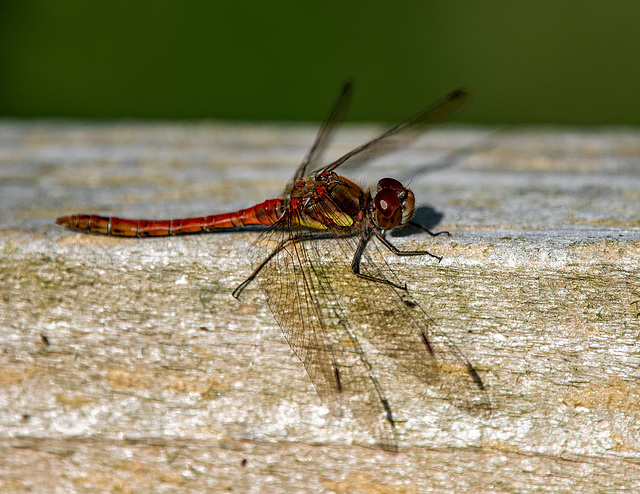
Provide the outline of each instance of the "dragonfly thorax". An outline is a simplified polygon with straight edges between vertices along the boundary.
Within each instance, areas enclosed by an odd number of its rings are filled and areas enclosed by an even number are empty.
[[[376,225],[383,230],[388,230],[405,225],[413,215],[415,199],[413,192],[405,187],[397,180],[390,178],[383,178],[378,182],[377,189],[373,204],[373,220]]]

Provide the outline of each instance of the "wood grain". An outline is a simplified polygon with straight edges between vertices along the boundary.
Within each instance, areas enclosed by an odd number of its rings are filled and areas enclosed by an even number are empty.
[[[434,239],[416,234],[391,238],[401,248],[428,248],[444,260],[384,257],[432,317],[476,366],[488,388],[494,411],[484,418],[463,413],[379,356],[374,363],[398,420],[400,452],[393,454],[365,447],[372,438],[351,421],[333,419],[319,400],[302,366],[289,349],[256,286],[238,302],[229,293],[250,273],[246,255],[256,234],[244,233],[153,239],[118,239],[67,232],[54,224],[55,217],[75,213],[161,218],[203,215],[246,207],[279,193],[313,138],[313,127],[224,124],[21,122],[0,122],[0,490],[23,492],[342,492],[632,492],[640,488],[640,131],[627,129],[590,130],[453,128],[433,132],[410,149],[353,173],[366,184],[386,175],[410,182],[417,199],[419,220],[453,235]],[[373,133],[368,127],[343,130],[334,147],[334,156],[357,145]]]

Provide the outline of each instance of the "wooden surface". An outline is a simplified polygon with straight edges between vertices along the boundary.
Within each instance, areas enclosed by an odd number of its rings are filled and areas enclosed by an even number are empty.
[[[352,493],[475,492],[636,492],[640,487],[640,131],[625,129],[594,130],[449,128],[432,132],[406,152],[393,155],[353,173],[367,185],[386,175],[407,181],[417,197],[418,219],[452,233],[451,239],[417,234],[392,238],[402,249],[426,248],[445,257],[441,263],[426,258],[387,258],[417,300],[474,364],[487,385],[494,411],[488,416],[472,416],[453,408],[381,358],[376,368],[399,423],[399,453],[390,453],[362,446],[372,439],[353,422],[332,418],[317,396],[300,362],[294,357],[256,286],[239,302],[229,294],[250,273],[246,256],[255,233],[243,233],[159,239],[117,239],[71,233],[53,224],[56,216],[72,213],[99,213],[129,217],[166,218],[230,211],[278,195],[312,140],[316,128],[267,125],[24,122],[2,121],[0,125],[0,486],[1,492],[323,492]],[[332,155],[347,151],[372,135],[371,127],[341,131]]]

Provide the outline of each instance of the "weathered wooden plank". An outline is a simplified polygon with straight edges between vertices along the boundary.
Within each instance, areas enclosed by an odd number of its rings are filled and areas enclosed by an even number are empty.
[[[105,491],[236,490],[242,492],[482,492],[632,492],[640,487],[640,349],[640,218],[640,132],[626,129],[575,131],[551,129],[493,130],[471,128],[433,132],[411,150],[355,171],[367,184],[386,174],[410,180],[420,208],[418,218],[452,232],[451,239],[430,239],[418,234],[392,238],[402,248],[425,248],[445,257],[441,264],[424,258],[386,258],[438,325],[476,365],[489,390],[494,410],[486,418],[464,414],[380,357],[374,363],[398,419],[400,453],[388,453],[357,446],[373,439],[354,422],[333,419],[319,400],[303,368],[287,346],[257,287],[238,302],[229,293],[250,273],[246,255],[255,234],[247,233],[160,239],[120,239],[74,234],[52,224],[57,215],[80,212],[156,218],[225,212],[278,194],[313,137],[313,128],[208,124],[99,124],[5,121],[0,124],[0,370],[0,480],[3,490],[90,492]],[[352,128],[336,143],[336,154],[364,141],[370,129]]]

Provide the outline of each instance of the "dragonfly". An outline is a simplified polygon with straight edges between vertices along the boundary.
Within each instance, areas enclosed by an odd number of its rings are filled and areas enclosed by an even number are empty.
[[[405,147],[428,129],[449,119],[461,110],[469,99],[466,90],[458,89],[410,118],[328,164],[324,164],[323,157],[336,127],[344,118],[353,91],[351,82],[346,82],[309,150],[280,197],[234,212],[192,218],[165,220],[126,219],[88,214],[76,214],[58,218],[55,223],[81,232],[117,236],[149,237],[262,229],[250,254],[253,271],[231,294],[238,299],[247,286],[257,281],[291,349],[303,364],[321,400],[337,418],[347,414],[374,435],[375,447],[397,452],[398,428],[394,411],[369,356],[372,351],[394,362],[398,368],[424,386],[433,388],[456,406],[472,412],[486,412],[491,406],[484,383],[473,365],[410,294],[388,263],[377,254],[381,246],[397,256],[429,256],[438,260],[442,258],[425,250],[400,250],[387,237],[387,232],[410,224],[435,237],[446,232],[434,232],[412,220],[415,208],[415,194],[394,178],[381,178],[374,190],[366,189],[335,170],[344,170]]]

